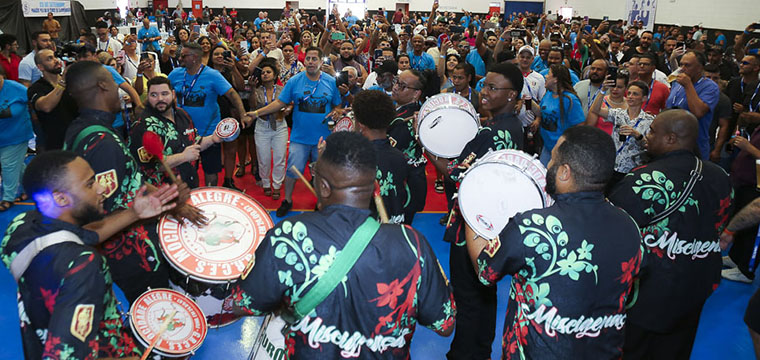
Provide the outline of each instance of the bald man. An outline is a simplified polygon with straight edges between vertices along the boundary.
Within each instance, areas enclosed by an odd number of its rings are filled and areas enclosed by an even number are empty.
[[[420,71],[427,70],[436,70],[435,61],[432,56],[424,51],[424,46],[425,40],[423,36],[419,34],[412,36],[412,48],[408,52],[410,60],[410,65],[412,69]]]
[[[728,176],[720,167],[708,161],[701,161],[696,151],[699,128],[696,116],[685,110],[668,110],[659,114],[651,125],[647,135],[646,148],[653,161],[629,173],[613,190],[609,198],[613,203],[627,211],[639,225],[645,250],[645,265],[641,270],[639,293],[628,296],[635,301],[629,309],[623,359],[689,359],[702,307],[720,281],[721,261],[719,235],[726,225],[734,196]]]
[[[539,43],[538,55],[534,60],[531,66],[531,69],[537,72],[540,72],[549,68],[548,59],[548,54],[552,47],[551,40],[545,39]]]

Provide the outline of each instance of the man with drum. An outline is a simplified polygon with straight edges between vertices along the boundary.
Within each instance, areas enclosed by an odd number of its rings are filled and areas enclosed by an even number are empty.
[[[136,358],[142,354],[139,346],[124,325],[118,310],[108,266],[104,257],[96,253],[94,246],[138,220],[153,217],[175,205],[168,202],[178,195],[176,186],[165,186],[147,196],[145,186],[140,188],[129,207],[105,217],[104,202],[106,188],[96,181],[95,173],[84,159],[71,152],[51,151],[39,155],[27,166],[23,179],[24,187],[36,202],[36,209],[16,216],[6,230],[5,240],[0,247],[0,257],[19,284],[19,310],[24,357],[28,359],[55,358],[83,359],[88,358]]]
[[[80,61],[68,68],[66,77],[67,89],[77,103],[80,113],[67,129],[64,147],[83,157],[95,172],[95,181],[104,188],[104,208],[109,213],[128,208],[133,201],[144,181],[143,176],[128,147],[119,136],[115,134],[112,125],[116,112],[120,112],[118,89],[109,72],[101,64],[90,61]],[[155,219],[137,223],[113,236],[100,247],[100,251],[107,259],[114,281],[122,289],[130,303],[150,287],[155,288],[168,286],[167,266],[158,246]],[[185,203],[187,195],[187,185],[180,181],[180,196],[177,202],[179,206],[171,211],[173,215],[199,223],[203,221],[203,216],[193,207]]]
[[[457,320],[457,330],[447,357],[451,359],[486,359],[490,357],[496,322],[496,287],[482,285],[474,271],[465,246],[465,231],[464,222],[456,203],[449,216],[450,220],[444,235],[444,240],[451,243],[450,264],[453,289],[460,316]],[[494,66],[486,75],[483,89],[481,91],[481,108],[490,112],[494,115],[477,134],[464,148],[460,156],[453,160],[437,157],[432,155],[428,156],[439,171],[450,176],[458,187],[461,174],[478,159],[492,150],[515,149],[523,149],[523,129],[519,119],[515,115],[516,107],[523,85],[523,76],[519,68],[513,64],[504,62]]]
[[[305,63],[306,71],[293,76],[287,83],[276,100],[248,114],[255,118],[278,112],[288,104],[294,103],[293,114],[293,124],[290,136],[289,152],[287,162],[289,168],[295,166],[299,171],[303,172],[308,161],[314,162],[317,158],[317,145],[320,138],[325,138],[331,133],[327,125],[329,118],[335,118],[342,113],[341,98],[335,79],[331,76],[321,71],[323,53],[321,49],[316,47],[310,47],[305,50]],[[277,217],[283,217],[293,208],[292,196],[296,181],[297,175],[289,169],[286,174],[285,183],[285,197],[276,213]]]
[[[517,213],[495,239],[483,239],[466,224],[467,251],[480,281],[493,286],[506,275],[512,276],[502,344],[502,358],[555,359],[610,359],[622,357],[625,320],[625,302],[642,261],[640,238],[636,224],[625,212],[606,201],[603,192],[612,175],[615,161],[615,148],[609,135],[596,128],[580,126],[571,128],[564,132],[553,149],[546,178],[546,191],[556,201],[551,207]]]
[[[406,70],[396,77],[392,89],[392,98],[396,105],[396,117],[388,128],[388,137],[391,145],[403,153],[407,161],[409,176],[408,181],[410,200],[406,207],[404,223],[411,225],[416,212],[424,210],[427,192],[427,181],[425,171],[426,158],[419,143],[416,139],[416,132],[412,118],[420,108],[420,102],[425,86],[426,80],[421,72],[414,70]]]
[[[336,132],[329,136],[314,170],[316,189],[320,206],[320,211],[300,214],[282,221],[269,231],[255,254],[256,263],[249,274],[241,279],[233,289],[233,299],[236,312],[248,315],[262,315],[282,308],[297,309],[315,295],[312,290],[322,288],[330,278],[336,279],[321,292],[326,297],[303,310],[306,316],[283,316],[296,321],[285,335],[285,343],[292,358],[316,359],[363,358],[407,359],[416,321],[445,337],[453,331],[456,310],[448,283],[429,244],[422,234],[407,225],[379,224],[370,217],[369,205],[376,177],[376,154],[370,141],[355,132]],[[332,272],[345,264],[345,272]],[[363,244],[355,251],[345,249],[354,249],[357,243]],[[356,259],[346,258],[355,253]]]
[[[727,224],[733,200],[733,191],[727,174],[718,166],[708,161],[702,161],[696,152],[699,130],[698,120],[692,113],[679,109],[661,112],[654,120],[647,135],[646,148],[653,161],[632,171],[613,189],[609,197],[611,202],[627,211],[640,227],[646,260],[641,272],[637,300],[628,311],[629,321],[626,328],[624,351],[626,359],[689,359],[703,305],[720,281],[722,262],[718,236]]]
[[[366,90],[357,94],[354,100],[352,108],[356,123],[356,127],[359,132],[371,141],[377,155],[377,168],[376,179],[379,185],[380,191],[390,223],[399,224],[404,223],[405,207],[409,201],[409,189],[407,183],[409,169],[403,154],[397,149],[392,147],[387,136],[387,129],[396,114],[391,98],[383,92],[376,90]]]
[[[169,167],[187,183],[190,188],[198,188],[198,180],[197,167],[193,164],[200,158],[200,152],[214,144],[221,143],[222,139],[214,133],[202,138],[197,138],[198,134],[190,117],[186,111],[177,107],[175,102],[176,94],[169,80],[164,77],[155,77],[147,82],[148,99],[145,109],[130,129],[130,139],[129,144],[133,157],[138,160],[140,170],[145,176],[147,181],[156,186],[169,182],[160,162],[153,158],[143,146],[143,135],[147,130],[156,133],[164,146],[165,161]]]

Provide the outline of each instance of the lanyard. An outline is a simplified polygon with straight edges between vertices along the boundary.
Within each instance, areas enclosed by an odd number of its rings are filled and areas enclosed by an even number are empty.
[[[321,71],[318,79],[317,82],[309,95],[301,100],[300,102],[304,102],[310,99],[315,93],[321,81],[321,76],[322,74]]]
[[[138,67],[138,65],[133,61],[131,59],[129,55],[125,54],[125,57],[130,64],[135,67],[136,70]]]
[[[628,135],[616,152],[616,156],[617,155],[620,153],[627,143],[631,136],[629,135]],[[643,111],[642,110],[639,114],[639,115],[636,122],[633,127],[633,128],[635,131],[637,126],[641,120]]]
[[[467,97],[470,102],[472,103],[472,88],[468,86],[468,97]],[[462,95],[462,93],[459,93],[459,95]]]
[[[184,105],[185,99],[189,94],[194,86],[199,77],[205,68],[205,65],[201,64],[200,70],[199,71],[194,77],[192,81],[188,87],[187,75],[187,71],[185,72],[183,86],[182,95],[181,100],[182,98],[182,104],[180,105]]]
[[[527,81],[527,77],[533,72],[531,71],[527,72],[529,73],[523,75],[525,80],[524,79],[524,83],[528,90],[528,94],[532,97],[530,98],[535,98],[528,80]]]
[[[654,78],[654,74],[652,74],[652,79],[649,85],[649,94],[648,98],[646,102],[642,108],[642,110],[646,109],[648,105],[651,100],[653,93],[653,85],[655,80]]]
[[[590,111],[590,108],[598,95],[601,89],[601,87],[598,88],[594,94],[593,99],[591,96],[591,92],[590,87],[591,89],[591,84],[589,83],[588,91],[587,96],[588,103],[587,104],[587,112]]]
[[[759,78],[758,83],[758,84],[749,102],[749,112],[754,112],[757,110],[757,106],[753,108],[752,104],[760,89],[760,80]],[[742,97],[744,94],[744,88],[745,86],[743,78],[742,78],[740,83],[741,87]]]
[[[419,56],[417,56],[413,54],[414,53],[409,54],[412,59],[412,68],[416,70],[422,71],[422,65],[424,57],[424,52]]]
[[[106,43],[105,48],[101,49],[98,50],[102,50],[108,52],[109,47],[110,43],[110,37],[109,37]],[[99,43],[100,45],[100,40]]]

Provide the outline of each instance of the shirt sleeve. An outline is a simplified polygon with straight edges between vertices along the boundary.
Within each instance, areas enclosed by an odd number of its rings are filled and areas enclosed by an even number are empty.
[[[33,67],[26,63],[22,62],[19,64],[18,71],[18,76],[20,80],[22,80],[31,81],[33,74]]]
[[[73,149],[76,153],[81,155],[90,165],[95,173],[95,181],[99,183],[106,188],[105,194],[106,198],[104,205],[105,209],[113,209],[116,199],[122,197],[120,185],[127,174],[126,163],[123,151],[119,145],[112,139],[110,134],[96,132],[83,139],[79,145],[81,149]]]
[[[522,267],[526,265],[525,254],[520,223],[520,216],[515,216],[510,220],[505,228],[501,232],[498,237],[488,242],[488,244],[479,255],[477,260],[478,276],[481,283],[489,286],[495,284],[506,275],[516,274]]]
[[[35,110],[37,110],[36,109],[35,105],[38,99],[46,95],[46,93],[43,93],[41,86],[39,84],[35,83],[30,86],[27,92],[27,97],[28,95],[30,109]]]
[[[647,210],[649,203],[636,194],[633,189],[634,183],[639,176],[641,169],[626,176],[613,188],[608,198],[611,203],[627,212],[637,223],[639,228],[643,228],[650,221],[652,214],[648,214]]]
[[[213,72],[214,79],[212,79],[211,83],[215,90],[220,96],[222,96],[233,87],[219,72]]]
[[[285,85],[281,92],[278,98],[282,103],[288,104],[294,101],[294,97],[292,96],[293,88],[297,85],[294,83],[299,82],[297,78],[294,82],[292,78],[285,84]]]
[[[113,68],[109,66],[104,66],[109,72],[117,85],[120,85],[125,82],[125,79]]]
[[[421,258],[421,270],[420,283],[417,290],[418,304],[417,315],[419,323],[437,332],[445,332],[454,326],[456,313],[456,309],[450,284],[441,266],[429,244],[422,234],[407,225],[401,227],[404,236],[414,243],[419,244],[418,250]]]
[[[48,328],[48,333],[44,346],[46,354],[58,354],[69,353],[69,359],[82,359],[94,357],[98,350],[98,336],[100,323],[104,316],[104,297],[107,290],[104,277],[101,271],[103,266],[101,256],[92,250],[85,250],[80,253],[70,265],[56,296],[52,297],[54,304]]]
[[[713,83],[707,86],[702,90],[698,94],[700,99],[708,105],[711,111],[715,109],[720,97],[720,91],[718,85]]]
[[[565,102],[568,107],[565,112],[568,114],[568,118],[570,126],[573,126],[585,122],[585,117],[583,112],[583,108],[579,98],[573,95],[569,95],[572,101]]]

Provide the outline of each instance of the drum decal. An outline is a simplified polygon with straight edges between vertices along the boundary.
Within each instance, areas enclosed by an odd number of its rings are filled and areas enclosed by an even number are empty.
[[[206,336],[207,326],[204,314],[197,304],[189,298],[176,291],[167,289],[155,289],[148,291],[139,297],[132,305],[130,309],[130,321],[132,329],[138,339],[143,345],[150,344],[160,331],[162,325],[169,315],[173,315],[160,339],[155,346],[156,352],[162,355],[187,355],[198,349]]]

